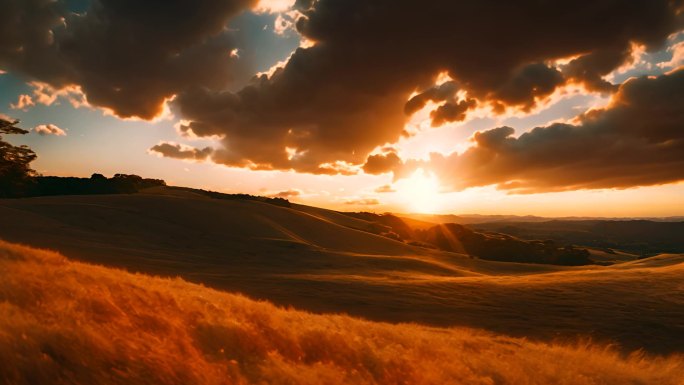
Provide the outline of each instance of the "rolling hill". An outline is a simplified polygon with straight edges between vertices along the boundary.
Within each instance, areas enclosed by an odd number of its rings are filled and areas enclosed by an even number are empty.
[[[680,385],[684,374],[683,356],[657,357],[636,353],[625,356],[608,347],[589,343],[559,344],[540,343],[464,328],[436,328],[410,324],[395,325],[365,321],[341,315],[318,315],[282,308],[175,279],[161,279],[119,270],[70,261],[58,254],[0,242],[0,383],[7,384],[274,384],[547,384],[645,384]]]
[[[417,247],[369,232],[370,222],[333,211],[295,205],[288,208],[251,200],[217,200],[187,191],[158,189],[142,194],[43,197],[0,201],[0,239],[56,250],[77,260],[167,277],[178,277],[218,289],[239,292],[251,297],[319,313],[340,312],[376,321],[413,322],[436,326],[465,326],[544,341],[575,339],[579,336],[615,344],[626,352],[641,348],[654,353],[679,352],[684,334],[683,256],[676,254],[605,266],[572,267],[488,261],[457,253]]]

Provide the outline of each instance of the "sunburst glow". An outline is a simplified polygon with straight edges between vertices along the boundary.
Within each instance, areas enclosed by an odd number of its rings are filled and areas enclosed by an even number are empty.
[[[434,175],[425,171],[421,167],[411,175],[411,177],[401,181],[396,184],[397,190],[405,207],[413,211],[423,213],[433,213],[440,209],[440,201],[439,182]]]

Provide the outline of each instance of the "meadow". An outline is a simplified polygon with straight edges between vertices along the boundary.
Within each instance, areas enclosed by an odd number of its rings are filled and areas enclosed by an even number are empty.
[[[684,376],[684,359],[681,355],[659,356],[636,352],[624,354],[608,346],[579,340],[571,343],[544,343],[509,337],[470,328],[445,328],[366,321],[339,314],[317,315],[189,283],[179,279],[159,278],[70,260],[54,252],[0,242],[0,381],[4,384],[457,384],[647,384],[680,385]]]

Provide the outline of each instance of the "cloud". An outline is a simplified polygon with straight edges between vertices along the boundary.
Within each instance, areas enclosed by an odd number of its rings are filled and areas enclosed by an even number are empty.
[[[272,195],[272,197],[276,197],[288,199],[289,198],[294,198],[299,196],[303,193],[300,190],[296,189],[291,189],[283,191],[282,191]]]
[[[567,65],[563,66],[563,71],[568,78],[577,82],[583,83],[588,90],[606,93],[614,91],[618,87],[603,78],[614,70],[618,68],[624,63],[631,59],[631,50],[619,46],[614,49],[610,49],[589,53],[581,56],[570,61]]]
[[[672,53],[672,56],[670,60],[665,62],[659,63],[658,62],[657,67],[669,69],[676,68],[680,66],[684,65],[684,41],[681,41],[668,48],[668,51]]]
[[[296,0],[259,0],[257,5],[255,9],[256,12],[264,12],[275,13],[287,11],[289,9],[294,5]]]
[[[53,124],[42,124],[44,125],[39,125],[34,128],[33,131],[42,136],[54,135],[55,136],[65,136],[67,135],[65,131],[57,126]]]
[[[390,185],[382,185],[384,186],[380,186],[374,190],[377,193],[392,193],[397,191]]]
[[[394,152],[390,152],[385,154],[378,154],[369,156],[365,163],[363,167],[364,172],[370,174],[375,174],[375,175],[394,171],[401,164],[401,160],[398,155]]]
[[[313,45],[298,48],[284,66],[269,75],[259,76],[249,85],[236,92],[210,90],[200,87],[180,93],[174,104],[198,136],[221,136],[226,153],[220,162],[232,166],[254,165],[260,169],[278,169],[314,173],[330,172],[319,164],[341,162],[361,166],[374,148],[396,142],[405,133],[404,125],[412,113],[431,102],[433,126],[464,119],[475,106],[491,106],[497,114],[509,109],[529,110],[567,82],[580,83],[593,90],[612,92],[615,88],[601,78],[630,59],[633,43],[657,50],[671,33],[682,27],[682,3],[665,0],[637,0],[624,4],[609,0],[591,0],[548,2],[530,1],[502,3],[492,7],[489,2],[442,2],[343,0],[298,1],[297,31]],[[448,73],[450,84],[435,86],[440,74]],[[289,158],[284,148],[295,148],[301,156]],[[558,59],[576,57],[564,66],[554,65]]]
[[[18,98],[18,102],[10,104],[11,109],[27,111],[30,107],[35,106],[35,103],[30,95],[25,94],[21,94]]]
[[[79,14],[68,11],[65,1],[41,0],[5,0],[0,3],[0,65],[10,72],[37,80],[58,90],[70,86],[79,86],[91,105],[107,108],[120,117],[135,117],[150,119],[161,114],[166,100],[187,87],[194,86],[222,89],[236,77],[249,76],[252,70],[248,62],[232,57],[231,52],[241,44],[241,32],[227,28],[228,21],[256,4],[256,0],[203,0],[166,2],[162,1],[92,0],[87,11]]]
[[[31,98],[32,103],[37,103],[48,106],[58,102],[59,99],[65,99],[75,108],[83,106],[91,107],[86,99],[86,95],[84,94],[79,86],[68,86],[57,89],[46,83],[33,81],[28,83],[28,84],[32,89],[33,96],[23,95]]]
[[[200,149],[185,145],[172,142],[161,142],[149,149],[149,152],[159,156],[185,160],[204,161],[215,151],[211,147],[207,147]]]
[[[684,27],[684,6],[680,0],[633,0],[625,4],[610,0],[522,1],[492,5],[488,2],[357,0],[296,1],[294,10],[282,14],[280,26],[289,28],[290,21],[306,42],[280,68],[257,77],[240,89],[235,86],[255,72],[254,51],[267,51],[246,25],[234,27],[238,16],[258,5],[256,0],[203,0],[174,2],[119,0],[92,0],[84,13],[69,12],[64,0],[3,0],[0,4],[0,67],[20,76],[30,78],[57,91],[75,89],[85,104],[106,109],[120,117],[154,118],[163,113],[165,104],[176,94],[172,107],[198,137],[220,137],[223,148],[215,151],[211,160],[225,165],[262,170],[289,170],[319,174],[355,174],[377,147],[397,142],[406,132],[403,127],[413,112],[429,106],[433,126],[465,119],[473,108],[490,106],[496,114],[509,109],[530,110],[564,84],[577,82],[594,91],[614,93],[617,87],[605,81],[605,75],[631,60],[634,45],[656,50],[673,33]],[[280,12],[289,8],[292,1],[262,1],[260,12]],[[441,74],[448,74],[449,82],[437,84]],[[559,59],[575,58],[563,65],[556,65]]]
[[[344,204],[348,205],[367,206],[378,205],[380,204],[379,200],[372,198],[367,198],[363,199],[354,199],[345,201]]]
[[[496,185],[500,189],[515,193],[530,193],[584,189],[617,188],[663,184],[684,180],[684,96],[684,68],[656,78],[643,77],[630,80],[619,87],[610,105],[603,109],[589,111],[578,118],[575,124],[558,123],[536,128],[517,137],[513,128],[505,126],[475,133],[472,139],[474,146],[459,154],[444,155],[433,153],[429,162],[409,161],[402,164],[405,173],[416,167],[423,167],[435,173],[443,184],[455,191],[474,186]]]

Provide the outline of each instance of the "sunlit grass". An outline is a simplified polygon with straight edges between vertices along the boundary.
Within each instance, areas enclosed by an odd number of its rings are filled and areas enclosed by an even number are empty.
[[[73,262],[57,254],[0,242],[0,382],[8,384],[419,384],[681,384],[684,377],[684,359],[680,356],[661,358],[635,353],[625,358],[607,347],[585,343],[558,345],[538,343],[462,328],[441,329],[409,324],[394,325],[364,321],[341,315],[315,315],[213,290],[176,279],[163,279],[131,274],[118,270]]]

